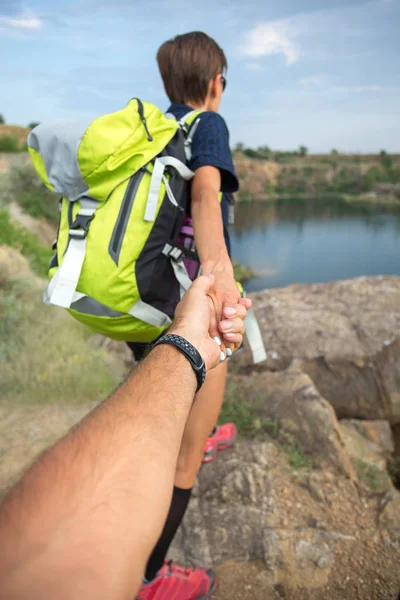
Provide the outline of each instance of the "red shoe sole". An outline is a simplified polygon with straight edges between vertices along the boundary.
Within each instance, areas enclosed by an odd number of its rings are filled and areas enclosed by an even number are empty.
[[[208,600],[216,590],[218,584],[214,574],[213,572],[213,577],[211,578],[212,582],[209,590],[205,596],[199,597],[195,600]]]
[[[210,453],[204,454],[204,456],[202,462],[204,463],[208,463],[213,461],[217,455],[218,452],[226,449],[230,447],[235,443],[237,436],[237,431],[235,434],[228,443],[220,443],[216,445]]]

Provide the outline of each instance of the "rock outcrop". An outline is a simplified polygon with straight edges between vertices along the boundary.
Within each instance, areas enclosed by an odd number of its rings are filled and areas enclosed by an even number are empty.
[[[354,479],[354,472],[349,456],[345,450],[344,442],[335,412],[329,402],[322,396],[309,376],[294,367],[278,373],[258,371],[253,372],[251,376],[245,375],[234,375],[235,387],[251,413],[259,418],[261,427],[266,421],[270,433],[275,437],[293,436],[300,444],[306,455],[311,457],[314,464],[334,468]]]
[[[183,562],[197,564],[218,564],[229,560],[242,561],[262,561],[262,580],[266,590],[281,585],[284,589],[305,588],[310,590],[327,586],[336,576],[336,569],[340,569],[344,582],[348,573],[358,584],[357,575],[378,591],[374,565],[375,555],[385,560],[400,564],[400,493],[394,490],[385,495],[372,495],[356,485],[349,478],[326,469],[293,470],[275,444],[262,442],[240,442],[235,448],[220,455],[213,463],[203,466],[185,519],[175,542],[172,557]]]
[[[374,420],[386,420],[393,424],[400,422],[400,277],[361,277],[356,279],[325,284],[301,285],[292,285],[285,288],[269,290],[252,295],[268,356],[268,360],[259,367],[274,371],[281,371],[294,364],[309,375],[321,394],[334,408],[338,417]],[[251,366],[250,352],[248,348],[235,358],[235,363],[243,368]]]

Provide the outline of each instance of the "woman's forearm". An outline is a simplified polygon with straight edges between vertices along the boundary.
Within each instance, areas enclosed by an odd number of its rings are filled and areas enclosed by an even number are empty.
[[[223,224],[220,204],[218,200],[218,196],[213,189],[206,188],[201,190],[193,197],[191,207],[195,238],[196,242],[196,247],[204,274],[215,273],[222,271],[230,273],[233,273],[233,268],[227,250],[223,232]]]

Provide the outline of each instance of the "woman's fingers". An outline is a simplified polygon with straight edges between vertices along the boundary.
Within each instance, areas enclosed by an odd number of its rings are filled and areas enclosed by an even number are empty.
[[[251,308],[252,304],[252,300],[250,298],[244,297],[239,300],[240,305],[244,306],[247,310]]]
[[[245,319],[247,312],[247,310],[245,306],[241,304],[237,304],[233,306],[225,306],[222,311],[222,318],[231,319],[235,317],[238,317],[243,320]]]
[[[245,328],[244,322],[242,318],[237,317],[227,320],[223,320],[219,323],[218,327],[219,331],[223,334],[230,333],[237,333],[244,334]]]
[[[236,351],[241,345],[243,341],[243,335],[239,333],[226,333],[228,334],[223,334],[223,338],[226,343],[229,343],[234,345],[234,351]]]
[[[232,348],[233,343],[233,353],[241,346],[245,329],[243,318],[237,317],[230,319],[221,321],[218,326],[221,333],[224,341],[226,345],[230,344],[229,347]]]
[[[214,294],[209,294],[208,298],[210,305],[210,313],[211,311],[210,319],[210,323],[209,334],[220,347],[220,357],[221,361],[225,360],[226,356],[226,345],[222,337],[221,333],[218,329],[218,319],[216,307],[216,300]]]

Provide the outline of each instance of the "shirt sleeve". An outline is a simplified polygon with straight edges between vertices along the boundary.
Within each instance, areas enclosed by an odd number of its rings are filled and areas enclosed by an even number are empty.
[[[212,166],[218,168],[221,174],[221,192],[228,193],[236,192],[239,188],[239,184],[233,162],[232,155],[229,144],[229,131],[223,118],[218,114],[214,112],[205,112],[200,115],[200,121],[194,135],[191,148],[192,156],[188,166],[194,171],[203,166]]]

